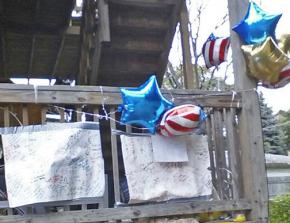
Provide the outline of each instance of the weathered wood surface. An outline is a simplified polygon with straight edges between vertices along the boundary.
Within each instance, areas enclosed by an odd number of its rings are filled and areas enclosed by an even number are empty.
[[[220,110],[214,110],[213,119],[213,134],[214,138],[213,139],[215,151],[215,168],[217,176],[217,188],[216,188],[219,195],[219,199],[223,200],[224,199],[229,199],[228,192],[228,188],[226,187],[230,186],[226,183],[228,181],[227,176],[227,167],[225,151],[225,144],[223,132],[223,124],[222,115]]]
[[[247,73],[247,66],[241,48],[242,43],[237,33],[235,33],[231,28],[231,43],[233,62],[233,66],[235,78],[235,88],[238,90],[251,89],[256,87],[256,81],[248,76]],[[228,0],[229,15],[230,27],[232,27],[240,22],[243,18],[246,13],[247,8],[249,3],[249,0]]]
[[[243,197],[243,193],[242,186],[243,182],[242,175],[241,162],[240,158],[241,150],[239,138],[238,133],[238,124],[236,118],[236,110],[232,109],[228,109],[227,111],[226,109],[226,121],[225,119],[226,124],[227,144],[230,170],[231,172],[231,180],[233,193],[232,195],[234,199],[238,198]]]
[[[6,216],[4,217],[0,216],[0,223],[13,223],[17,222],[28,223],[26,222],[35,223],[57,223],[55,222],[69,223],[73,222],[80,223],[80,222],[84,223],[93,222],[110,221],[126,219],[134,219],[152,217],[174,216],[181,215],[186,215],[204,212],[221,211],[234,211],[247,210],[251,209],[251,203],[245,200],[240,200],[238,201],[212,201],[208,202],[204,201],[192,201],[184,202],[186,201],[164,203],[160,204],[151,204],[147,205],[126,207],[112,208],[101,209],[95,210],[64,212],[41,215],[13,216]]]
[[[92,104],[99,105],[103,102],[108,105],[114,105],[121,104],[122,102],[119,88],[109,87],[102,87],[103,91],[101,91],[101,87],[89,86],[77,86],[73,87],[67,86],[51,86],[47,87],[43,86],[39,86],[36,92],[33,86],[23,85],[0,84],[0,103],[14,103],[59,104]],[[220,92],[210,92],[194,90],[190,91],[186,90],[175,90],[173,91],[162,91],[165,97],[170,100],[174,98],[175,105],[188,103],[199,104],[206,107],[240,107],[242,100],[239,94],[233,99],[232,97],[232,93]],[[37,99],[35,96],[37,93]]]
[[[166,36],[163,42],[166,47],[166,49],[161,53],[160,57],[159,66],[160,64],[160,69],[158,70],[158,74],[164,74],[168,63],[168,58],[173,40],[176,29],[181,8],[181,7],[183,0],[175,0],[175,6],[170,19],[170,27],[167,32]],[[163,78],[162,76],[159,76],[158,80],[159,82],[160,83]]]
[[[119,4],[133,5],[142,6],[151,6],[149,7],[157,6],[172,5],[176,3],[176,0],[110,0],[108,1],[113,2]]]
[[[197,75],[194,74],[194,70],[192,62],[191,50],[190,43],[189,20],[189,16],[188,11],[185,0],[182,4],[180,16],[180,31],[182,47],[183,61],[184,82],[187,89],[198,89],[198,82]]]
[[[259,222],[264,223],[268,222],[268,194],[266,174],[265,165],[265,160],[263,144],[262,128],[261,125],[260,110],[258,106],[258,96],[256,92],[252,91],[253,92],[243,92],[243,97],[248,99],[243,101],[243,109],[241,110],[240,121],[240,130],[239,135],[241,144],[241,163],[243,178],[243,185],[244,193],[245,197],[250,199],[254,205],[252,210],[250,214],[250,219],[255,220]]]
[[[114,187],[115,203],[119,203],[120,201],[120,186],[119,181],[120,183],[119,169],[118,152],[117,141],[117,137],[114,133],[113,135],[113,131],[117,129],[117,126],[115,121],[114,121],[116,118],[114,113],[112,115],[112,119],[110,120],[111,136],[111,149],[112,159],[113,171]],[[114,109],[109,110],[112,112],[114,112]]]

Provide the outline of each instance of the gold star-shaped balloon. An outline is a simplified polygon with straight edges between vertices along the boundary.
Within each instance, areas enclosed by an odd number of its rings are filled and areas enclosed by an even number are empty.
[[[284,34],[284,36],[283,34],[279,40],[279,46],[281,50],[285,53],[289,55],[290,53],[290,34]]]
[[[246,58],[249,75],[254,77],[259,80],[266,81],[272,83],[278,81],[281,70],[289,63],[289,59],[286,54],[281,51],[271,37],[268,37],[262,44],[248,45],[241,46]]]

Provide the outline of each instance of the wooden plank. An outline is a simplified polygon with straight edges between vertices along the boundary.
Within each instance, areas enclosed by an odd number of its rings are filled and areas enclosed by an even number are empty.
[[[238,90],[249,89],[256,88],[256,81],[252,78],[250,78],[247,74],[247,68],[246,64],[245,59],[242,52],[241,47],[242,44],[238,35],[231,29],[230,37],[231,39],[232,56],[233,62],[233,67],[235,79],[235,88]],[[233,27],[241,21],[246,13],[248,7],[249,1],[250,0],[228,0],[229,18],[230,23],[230,27]]]
[[[42,107],[41,110],[41,123],[44,124],[46,123],[46,119],[47,107]]]
[[[96,85],[99,74],[99,70],[101,57],[102,53],[102,44],[99,40],[99,37],[97,37],[95,41],[96,43],[94,44],[96,44],[95,48],[93,52],[92,61],[92,72],[90,76],[88,77],[89,79],[89,84],[92,85]]]
[[[122,11],[119,11],[118,8],[113,11],[114,15],[111,19],[111,27],[118,30],[126,30],[132,31],[134,30],[140,32],[144,31],[147,33],[153,30],[153,31],[158,32],[166,31],[169,27],[169,21],[162,17],[159,18],[154,15],[152,17],[150,12],[148,15],[144,13],[138,15],[137,13],[131,12],[122,13]],[[134,16],[129,16],[132,15]]]
[[[80,27],[78,26],[69,26],[66,30],[66,35],[75,35],[79,36],[80,34]]]
[[[243,108],[241,111],[239,122],[239,133],[241,145],[241,162],[243,178],[243,183],[244,193],[245,197],[250,199],[253,204],[253,208],[248,217],[249,220],[254,220],[259,222],[264,223],[268,222],[268,192],[266,175],[265,164],[265,160],[263,144],[263,139],[262,132],[261,121],[258,97],[257,93],[254,91],[247,91],[242,93],[243,97]]]
[[[8,77],[7,66],[6,48],[6,46],[5,31],[2,26],[0,27],[1,41],[1,46],[2,60],[2,64],[3,68],[2,72],[3,72],[2,76],[5,78],[7,78]],[[3,1],[0,1],[0,14],[3,15],[4,8]]]
[[[3,75],[4,77],[8,77],[7,66],[6,50],[6,46],[5,33],[3,29],[0,29],[1,35],[1,39],[2,57]]]
[[[181,215],[187,215],[204,212],[225,211],[247,210],[251,209],[251,203],[247,201],[243,200],[236,201],[232,200],[230,201],[186,201],[171,202],[159,204],[152,204],[136,206],[91,210],[82,212],[83,211],[77,211],[54,213],[42,215],[38,215],[30,216],[32,215],[20,216],[5,216],[7,217],[0,216],[0,223],[6,223],[25,222],[30,221],[34,223],[42,223],[44,222],[49,223],[62,222],[60,223],[83,222],[110,221],[126,219],[134,219],[150,217],[176,216]]]
[[[60,117],[60,123],[64,123],[65,121],[65,111],[63,109],[59,109],[59,112],[58,110]]]
[[[99,69],[102,51],[103,43],[106,42],[110,42],[111,40],[110,28],[109,13],[109,7],[107,1],[101,0],[99,0],[97,4],[99,19],[97,36],[98,37],[94,38],[95,43],[95,47],[92,58],[92,72],[90,76],[87,78],[89,78],[89,82],[87,82],[91,85],[96,85],[99,74]],[[93,18],[95,17],[94,15]]]
[[[189,15],[188,10],[186,5],[186,1],[183,1],[180,14],[180,27],[181,41],[182,47],[183,63],[184,81],[186,90],[187,89],[199,89],[198,78],[196,74],[194,74],[194,70],[192,62],[191,48],[190,43],[189,22]]]
[[[103,95],[100,87],[81,86],[70,87],[72,86],[39,86],[37,92],[38,104],[93,104],[98,105],[102,104],[103,98],[106,97],[106,105],[114,105],[121,104],[122,102],[119,88],[103,87]],[[169,94],[167,90],[162,94],[170,100],[173,95],[176,105],[187,103],[191,103],[193,101],[206,107],[238,107],[241,103],[241,98],[237,95],[233,101],[231,94],[220,93],[205,95],[191,95],[192,92],[198,93],[198,91],[175,91],[179,94]],[[35,103],[35,94],[33,86],[23,85],[1,84],[0,87],[0,103]]]
[[[28,109],[26,105],[24,104],[22,108],[22,124],[25,125],[29,125],[29,118]]]
[[[212,182],[214,188],[217,188],[216,169],[215,166],[215,156],[213,140],[213,127],[212,123],[213,119],[213,115],[211,114],[206,121],[206,125],[208,141],[209,154],[210,158],[210,167]]]
[[[226,126],[227,140],[228,148],[229,164],[231,172],[231,177],[232,181],[233,197],[234,199],[238,199],[243,197],[243,187],[242,189],[243,182],[241,168],[241,160],[240,153],[241,153],[239,137],[238,134],[238,130],[236,120],[236,110],[232,109],[227,109],[226,114]]]
[[[168,62],[168,58],[171,47],[176,29],[181,8],[181,6],[184,0],[175,0],[175,6],[171,14],[170,25],[170,27],[163,42],[165,43],[163,44],[167,47],[162,53],[159,60],[160,68],[161,69],[157,72],[161,75],[159,75],[159,80],[157,81],[161,82],[162,77],[163,79],[163,73],[164,75]]]
[[[108,1],[117,4],[134,5],[144,7],[163,7],[168,5],[172,5],[176,4],[176,0],[110,0]]]
[[[214,118],[213,122],[213,126],[214,132],[213,131],[214,136],[215,156],[216,171],[217,177],[217,183],[218,187],[217,190],[221,199],[229,199],[228,194],[227,186],[229,186],[224,182],[227,181],[227,174],[226,169],[227,169],[225,153],[225,145],[223,133],[223,129],[222,114],[220,110],[214,110],[213,118]]]
[[[146,54],[146,52],[151,53],[161,53],[165,48],[166,44],[162,42],[163,41],[159,38],[137,38],[126,38],[119,36],[121,37],[113,37],[116,38],[110,45],[111,50],[116,50],[119,52],[134,52]]]
[[[34,35],[32,35],[32,40],[30,53],[29,62],[27,73],[28,78],[32,72],[33,64],[34,55],[35,49],[36,36]]]
[[[111,41],[110,30],[109,10],[108,2],[104,0],[98,0],[98,4],[99,20],[99,28],[98,26],[99,40],[101,42],[109,42]]]
[[[10,116],[9,107],[7,106],[5,106],[3,110],[4,110],[4,127],[9,127],[10,125]]]
[[[54,77],[56,73],[57,69],[58,68],[62,53],[64,48],[66,37],[65,32],[64,32],[61,37],[61,41],[56,55],[55,64],[54,62],[52,73],[51,72],[52,77]]]
[[[32,38],[30,54],[28,67],[27,74],[28,78],[30,76],[32,72],[34,56],[35,50],[35,46],[36,38],[35,34],[32,34]],[[39,9],[40,5],[40,0],[36,0],[35,3],[35,7],[32,18],[33,22],[36,23]]]
[[[82,115],[83,115],[82,111],[82,107],[77,107],[76,112],[77,110],[77,115],[76,113],[77,118],[77,122],[81,122],[82,120]]]
[[[113,130],[115,130],[117,129],[116,122],[113,120],[116,120],[116,117],[114,112],[114,108],[111,108],[110,111],[112,113],[110,121],[111,137],[111,148],[112,158],[113,172],[114,186],[115,204],[119,203],[121,198],[120,195],[120,186],[119,167],[118,156],[117,139],[117,135],[113,134]]]

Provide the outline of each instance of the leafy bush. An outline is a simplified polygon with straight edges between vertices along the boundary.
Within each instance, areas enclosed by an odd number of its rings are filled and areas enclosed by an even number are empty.
[[[290,195],[284,195],[282,196],[278,196],[273,199],[275,200],[270,201],[270,222],[273,223],[290,223]]]

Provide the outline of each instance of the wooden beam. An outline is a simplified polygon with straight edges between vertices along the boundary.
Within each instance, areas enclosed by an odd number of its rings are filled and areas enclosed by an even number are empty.
[[[1,76],[5,78],[9,77],[8,76],[7,67],[6,48],[5,31],[3,27],[1,25],[0,29],[1,39],[1,46],[2,60],[3,72],[2,70],[3,74]],[[3,15],[4,11],[3,1],[0,1],[0,15]]]
[[[2,58],[3,72],[2,70],[3,74],[3,77],[6,78],[8,77],[7,66],[6,50],[6,45],[5,34],[4,29],[0,29],[1,37],[1,44],[2,52],[1,50],[2,54]]]
[[[269,202],[268,193],[266,172],[266,168],[263,144],[263,139],[261,121],[259,104],[257,92],[253,91],[246,91],[242,93],[243,97],[242,108],[239,121],[239,133],[241,145],[241,163],[243,178],[243,185],[244,193],[245,197],[252,201],[253,205],[253,208],[249,216],[249,220],[253,220],[259,222],[264,223],[268,222],[268,200]]]
[[[146,14],[144,13],[138,14],[139,10],[135,13],[131,12],[130,14],[127,12],[125,13],[120,10],[119,11],[118,8],[113,10],[112,14],[114,14],[114,15],[111,19],[111,27],[119,29],[124,29],[132,31],[134,30],[138,32],[142,32],[145,28],[145,32],[153,30],[158,32],[166,30],[169,28],[169,21],[167,20],[163,17],[158,17],[152,13],[148,13]]]
[[[29,63],[28,67],[27,76],[29,77],[32,72],[33,64],[34,55],[35,49],[35,47],[36,37],[34,33],[32,36],[31,48],[30,53]],[[35,8],[33,14],[33,23],[36,23],[38,14],[38,12],[40,5],[40,0],[36,0],[35,4]]]
[[[169,29],[164,40],[164,46],[166,46],[166,48],[162,53],[159,60],[160,69],[158,72],[158,81],[160,85],[163,78],[163,75],[165,72],[168,62],[168,58],[172,44],[177,25],[180,12],[182,4],[184,0],[175,0],[175,5],[171,14],[170,24]]]
[[[118,152],[117,135],[112,133],[114,132],[112,131],[117,130],[117,126],[115,121],[113,120],[116,120],[116,116],[114,112],[115,109],[111,107],[110,111],[112,114],[112,119],[110,119],[111,140],[111,148],[112,160],[113,172],[114,192],[115,204],[116,204],[120,203],[121,199],[120,192],[120,178],[119,174],[120,168],[118,158]]]
[[[111,40],[110,28],[109,13],[109,9],[108,2],[104,0],[99,0],[97,4],[98,11],[99,15],[99,21],[98,25],[97,34],[98,34],[96,38],[94,38],[95,44],[95,48],[93,52],[92,59],[92,70],[91,74],[89,78],[89,84],[92,85],[96,85],[98,79],[99,73],[100,62],[102,53],[103,43],[106,42],[110,42]]]
[[[29,77],[31,75],[33,66],[33,61],[35,49],[35,45],[36,37],[34,34],[32,37],[31,47],[29,61],[28,69],[27,73],[27,77]]]
[[[115,37],[116,39],[110,44],[110,48],[111,50],[115,50],[118,52],[122,51],[123,52],[133,52],[142,53],[146,54],[147,52],[150,53],[160,53],[165,50],[165,44],[161,44],[159,43],[163,41],[158,39],[160,38],[147,38],[139,39],[141,38],[136,39],[132,38],[126,38],[118,37],[120,38]]]
[[[39,86],[38,89],[37,102],[40,104],[87,104],[99,105],[103,103],[103,98],[106,97],[106,105],[118,105],[122,103],[122,101],[119,88],[109,87],[103,87],[103,95],[101,92],[101,88],[93,86],[77,86],[73,87],[69,86]],[[162,91],[164,96],[169,99],[174,98],[176,105],[187,103],[192,103],[193,101],[206,107],[239,107],[243,99],[238,94],[233,101],[232,98],[232,94],[228,93],[212,92],[212,94],[201,91],[191,91],[180,90],[176,91],[171,91],[171,94],[167,91]],[[33,86],[6,84],[0,84],[0,103],[35,103],[35,92]]]
[[[191,50],[190,42],[189,21],[189,15],[185,0],[184,2],[183,0],[180,16],[180,30],[182,47],[183,63],[184,81],[186,89],[198,89],[199,85],[198,82],[198,78],[196,74],[194,72],[194,67],[193,69]]]
[[[101,42],[109,42],[111,41],[110,30],[109,11],[109,9],[108,2],[104,0],[98,0],[98,4],[99,22],[98,26],[99,40]]]
[[[147,7],[145,6],[154,7],[160,7],[168,5],[172,5],[176,4],[176,0],[110,0],[108,1],[117,4],[133,5]]]
[[[52,74],[51,72],[52,77],[54,77],[56,73],[61,57],[64,47],[65,43],[66,36],[66,32],[64,32],[61,37],[61,41],[59,46],[58,51],[56,55],[56,59],[53,67]]]
[[[265,171],[265,167],[261,121],[258,98],[254,91],[245,91],[243,94],[243,107],[239,122],[240,124],[239,133],[241,145],[242,157],[241,162],[243,178],[243,185],[245,197],[251,199],[254,205],[249,217],[252,220],[265,223],[268,222],[268,198],[267,183]],[[231,45],[233,53],[233,64],[235,79],[235,89],[240,90],[251,89],[256,88],[256,81],[247,75],[247,68],[244,56],[241,50],[241,42],[238,35],[231,30]],[[230,27],[232,27],[242,20],[248,8],[249,0],[228,0]],[[255,163],[255,167],[253,169],[253,163]]]
[[[69,26],[66,30],[66,35],[80,35],[80,26]]]
[[[38,223],[46,222],[47,223],[53,223],[57,222],[68,223],[74,222],[78,223],[85,222],[87,223],[94,222],[122,220],[152,217],[177,216],[208,212],[223,211],[245,211],[251,209],[251,203],[245,200],[235,201],[237,200],[226,200],[222,201],[183,201],[143,205],[127,207],[111,208],[99,209],[83,211],[78,211],[51,213],[41,215],[7,216],[0,216],[1,223],[29,222]]]
[[[237,33],[235,33],[231,28],[230,32],[231,40],[232,55],[233,63],[233,67],[235,79],[235,88],[238,90],[247,89],[251,89],[256,88],[256,81],[252,78],[250,78],[247,74],[247,68],[245,59],[241,49],[241,44],[242,44],[239,37]],[[249,2],[249,0],[228,0],[229,15],[230,27],[233,27],[240,22],[243,18],[247,10]]]

